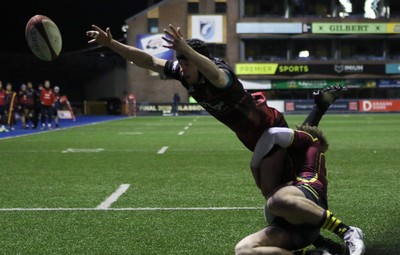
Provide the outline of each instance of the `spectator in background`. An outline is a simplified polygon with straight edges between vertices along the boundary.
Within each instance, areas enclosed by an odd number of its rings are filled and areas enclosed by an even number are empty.
[[[37,128],[39,121],[39,116],[41,120],[41,102],[40,98],[41,92],[43,89],[43,85],[41,84],[39,84],[37,90],[34,90],[34,115],[33,122],[34,128]]]
[[[34,128],[35,126],[35,121],[34,121],[36,117],[35,106],[35,102],[36,92],[34,88],[33,87],[33,83],[29,81],[27,83],[26,98],[27,96],[26,103],[25,112],[24,112],[26,120],[27,128],[30,121],[31,123],[32,121],[31,127]]]
[[[61,96],[60,95],[60,88],[57,86],[55,86],[54,89],[54,94],[55,98],[53,110],[55,126],[55,128],[59,128],[59,121],[58,110],[61,110],[62,108],[62,104],[60,100]]]
[[[27,93],[26,95],[27,88],[26,84],[22,84],[19,91],[18,92],[18,112],[20,116],[22,124],[22,128],[25,129],[27,128],[26,123],[26,118],[25,113],[27,98]]]
[[[28,128],[28,122],[33,121],[34,111],[34,97],[35,97],[32,83],[28,81],[28,85],[24,84],[21,85],[21,89],[18,93],[18,98],[19,106],[18,104],[19,112],[19,113],[21,117],[22,126],[23,130]]]
[[[174,116],[178,116],[178,105],[180,102],[180,95],[177,93],[175,93],[173,97],[173,100],[172,113]]]
[[[16,125],[15,110],[16,110],[17,100],[16,95],[17,93],[12,90],[12,85],[11,83],[7,83],[6,87],[5,96],[5,115],[7,119],[6,121],[9,126],[9,130],[15,130],[14,126]]]
[[[53,110],[55,98],[53,90],[51,89],[51,85],[49,80],[44,81],[44,86],[42,90],[40,95],[41,107],[41,116],[42,130],[46,128],[46,123],[49,130],[52,128],[52,119],[54,112],[54,110]],[[46,120],[46,116],[47,118],[47,123]]]
[[[0,132],[8,132],[8,130],[5,126],[7,122],[5,114],[5,90],[3,87],[2,81],[0,81],[0,126]]]

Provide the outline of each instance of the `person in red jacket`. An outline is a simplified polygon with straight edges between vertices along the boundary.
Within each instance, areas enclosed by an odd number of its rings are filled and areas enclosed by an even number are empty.
[[[41,107],[41,116],[42,130],[46,128],[46,116],[47,118],[47,125],[48,129],[52,129],[52,120],[55,97],[54,93],[50,86],[51,86],[50,82],[51,81],[47,80],[44,82],[44,86],[42,90],[40,95]]]

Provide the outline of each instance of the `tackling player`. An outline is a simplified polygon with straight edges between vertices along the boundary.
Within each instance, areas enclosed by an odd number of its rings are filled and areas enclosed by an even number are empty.
[[[282,255],[303,254],[302,251],[296,252],[291,251],[303,248],[311,244],[318,238],[321,228],[333,232],[344,240],[350,255],[364,255],[365,248],[361,229],[349,226],[333,216],[328,209],[327,193],[328,183],[326,176],[325,153],[328,148],[328,143],[322,132],[316,127],[306,126],[301,126],[296,130],[278,127],[270,128],[263,138],[263,149],[265,155],[269,153],[275,144],[287,149],[287,156],[285,160],[288,171],[284,171],[286,184],[284,184],[268,199],[266,209],[266,216],[269,226],[241,240],[236,246],[236,255],[263,254],[278,254]],[[263,155],[253,155],[252,165],[259,165]]]

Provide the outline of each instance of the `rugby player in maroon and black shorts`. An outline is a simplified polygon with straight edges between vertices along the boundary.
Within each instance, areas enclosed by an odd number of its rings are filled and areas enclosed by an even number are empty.
[[[325,161],[325,153],[328,148],[327,140],[318,128],[306,125],[300,126],[297,130],[275,127],[268,130],[262,139],[264,153],[268,154],[275,144],[285,148],[287,155],[285,159],[286,168],[285,175],[285,183],[268,199],[265,214],[269,225],[260,231],[250,235],[239,242],[236,247],[236,254],[305,254],[294,250],[303,248],[315,242],[319,237],[320,229],[326,229],[336,234],[344,240],[350,255],[360,255],[364,253],[365,248],[361,229],[346,225],[338,219],[328,210],[327,191],[328,185]],[[262,154],[255,154],[252,159],[252,165],[259,164],[264,155]]]

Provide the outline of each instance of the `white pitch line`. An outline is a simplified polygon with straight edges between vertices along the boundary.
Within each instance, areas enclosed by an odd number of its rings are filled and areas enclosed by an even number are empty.
[[[169,147],[167,146],[165,146],[161,148],[157,153],[158,154],[164,154]]]
[[[112,204],[113,203],[118,200],[119,197],[124,193],[125,193],[130,186],[130,184],[122,184],[115,192],[104,201],[98,206],[95,208],[100,209],[108,209]]]
[[[154,207],[132,208],[100,208],[95,208],[0,208],[0,212],[16,212],[23,211],[21,212],[28,211],[223,211],[244,210],[263,210],[263,207],[184,207],[170,208]]]

